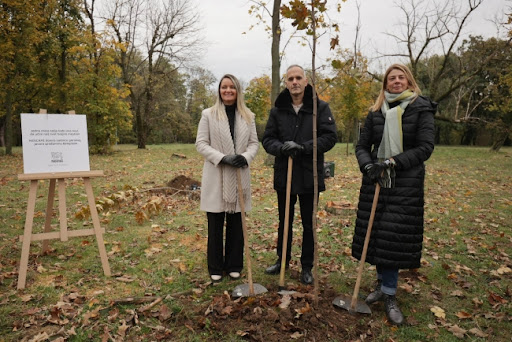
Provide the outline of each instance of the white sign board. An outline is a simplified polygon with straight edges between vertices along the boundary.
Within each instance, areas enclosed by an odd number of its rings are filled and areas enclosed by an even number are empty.
[[[50,114],[21,114],[21,122],[23,151],[24,173],[72,172],[75,171],[90,171],[87,131],[86,115]]]

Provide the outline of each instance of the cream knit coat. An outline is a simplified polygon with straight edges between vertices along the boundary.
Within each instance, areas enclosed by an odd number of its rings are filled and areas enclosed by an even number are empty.
[[[215,213],[228,211],[223,196],[223,175],[227,168],[233,169],[233,167],[220,163],[223,157],[229,153],[222,145],[222,141],[226,141],[227,138],[231,139],[228,120],[223,120],[219,121],[213,114],[212,108],[208,108],[203,111],[198,127],[195,146],[198,152],[205,158],[202,177],[200,210]],[[236,110],[235,117],[235,153],[243,155],[246,159],[248,163],[248,167],[240,168],[244,198],[245,211],[251,210],[250,167],[252,161],[256,155],[259,147],[254,117],[249,125]],[[236,173],[234,173],[229,186],[235,189],[237,184]],[[238,195],[235,212],[241,212]],[[228,136],[218,136],[220,135],[230,135]]]

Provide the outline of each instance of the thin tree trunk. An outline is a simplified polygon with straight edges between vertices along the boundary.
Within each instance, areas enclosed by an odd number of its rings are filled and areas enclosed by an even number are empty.
[[[139,149],[145,149],[146,147],[146,137],[144,131],[144,120],[143,115],[141,111],[140,106],[137,106],[135,111],[137,136],[137,145]]]
[[[312,58],[312,77],[313,99],[313,125],[312,123],[313,131],[313,169],[314,187],[312,225],[314,245],[314,303],[316,307],[318,304],[318,285],[319,287],[318,267],[319,263],[318,258],[318,249],[317,226],[318,195],[318,172],[317,161],[318,157],[317,146],[317,122],[318,108],[317,104],[316,81],[315,77],[316,75],[315,67],[316,45],[316,29],[315,6],[312,1],[311,8],[312,25],[313,35]]]
[[[280,10],[281,0],[274,0],[273,8],[272,21],[272,43],[271,48],[272,70],[272,79],[271,102],[271,106],[273,106],[279,94],[280,90],[280,82],[281,78],[280,73],[280,45],[281,29],[279,25],[280,17]]]
[[[12,139],[13,141],[12,134],[12,90],[9,86],[7,89],[6,96],[6,113],[4,130],[5,140],[5,151],[6,155],[12,155]]]

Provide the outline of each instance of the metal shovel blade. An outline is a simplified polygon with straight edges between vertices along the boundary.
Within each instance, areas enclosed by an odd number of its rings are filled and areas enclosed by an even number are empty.
[[[351,308],[351,305],[352,297],[346,296],[338,296],[333,300],[332,304],[337,307],[344,309],[350,312],[366,314],[370,314],[372,313],[370,307],[363,301],[357,300],[356,304],[354,309]]]
[[[247,297],[262,294],[268,292],[268,290],[263,286],[259,284],[255,283],[253,285],[254,289],[254,293],[252,295],[251,293],[249,284],[243,284],[236,286],[231,295],[232,297],[236,298],[243,297]]]

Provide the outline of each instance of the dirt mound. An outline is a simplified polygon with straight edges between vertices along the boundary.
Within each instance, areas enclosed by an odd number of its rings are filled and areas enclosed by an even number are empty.
[[[198,181],[190,178],[183,175],[180,175],[166,183],[166,186],[178,190],[193,190],[200,187],[202,183]]]
[[[368,323],[371,319],[364,320],[364,315],[353,315],[344,310],[336,308],[331,304],[337,293],[332,289],[323,289],[319,295],[318,305],[315,305],[311,287],[306,287],[301,285],[294,289],[297,293],[286,296],[277,293],[278,288],[268,288],[269,292],[258,296],[234,300],[228,295],[214,297],[208,305],[201,308],[202,312],[197,312],[200,317],[198,324],[201,329],[209,329],[218,331],[221,336],[227,333],[235,334],[251,341],[263,341],[267,342],[295,340],[302,341],[326,341],[330,340],[345,341],[357,341],[361,336],[365,336],[365,342],[373,339]]]

